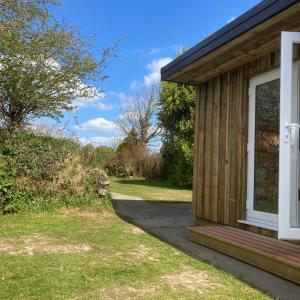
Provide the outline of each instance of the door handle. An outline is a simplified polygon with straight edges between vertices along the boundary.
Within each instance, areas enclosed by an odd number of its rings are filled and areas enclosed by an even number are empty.
[[[296,123],[292,123],[285,125],[289,128],[300,128],[300,124]]]
[[[294,129],[298,129],[300,128],[300,124],[296,123],[290,123],[285,121],[284,128],[284,142],[287,143],[290,141],[291,130]]]

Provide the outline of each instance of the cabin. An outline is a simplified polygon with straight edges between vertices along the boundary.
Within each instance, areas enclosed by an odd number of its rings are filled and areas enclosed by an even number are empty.
[[[193,183],[193,212],[195,216],[195,226],[188,228],[188,235],[191,240],[261,268],[299,284],[300,284],[300,138],[300,2],[296,0],[265,0],[190,49],[161,69],[162,80],[195,86],[197,90],[195,128]]]

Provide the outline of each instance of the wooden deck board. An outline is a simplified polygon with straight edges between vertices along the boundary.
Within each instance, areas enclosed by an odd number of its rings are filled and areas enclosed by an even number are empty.
[[[257,234],[248,231],[226,226],[219,226],[194,226],[188,228],[188,235],[191,240],[195,242],[221,252],[228,255],[253,265],[299,284],[300,284],[300,246]]]

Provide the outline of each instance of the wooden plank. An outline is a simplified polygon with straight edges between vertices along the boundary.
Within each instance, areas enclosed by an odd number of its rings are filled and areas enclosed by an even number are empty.
[[[229,157],[230,168],[229,177],[227,180],[229,180],[229,225],[235,226],[236,222],[236,216],[235,212],[236,202],[236,183],[237,175],[236,171],[237,161],[236,153],[237,145],[237,114],[238,114],[237,107],[237,103],[239,99],[237,99],[237,88],[236,90],[237,82],[237,70],[235,70],[231,72],[230,93],[230,100],[229,131],[229,144],[230,148]]]
[[[276,39],[266,43],[263,42],[262,45],[253,45],[253,49],[245,50],[239,55],[235,54],[235,58],[231,59],[229,56],[226,61],[221,65],[217,66],[217,61],[213,62],[216,66],[209,64],[204,67],[195,74],[193,75],[192,82],[202,82],[208,80],[217,76],[225,72],[230,71],[239,66],[243,65],[256,59],[266,54],[275,49],[279,49],[280,44],[279,39],[279,34]],[[206,66],[210,66],[209,70]],[[235,52],[240,52],[240,48],[239,50]],[[233,55],[231,52],[231,56]]]
[[[197,112],[198,114],[198,129],[196,130],[198,137],[198,150],[195,154],[194,162],[196,167],[195,181],[193,185],[193,189],[195,194],[194,201],[197,201],[197,205],[195,208],[195,215],[199,218],[203,217],[203,204],[204,198],[203,200],[204,191],[203,193],[204,187],[204,160],[205,138],[205,125],[206,113],[207,91],[207,85],[208,84],[204,83],[199,86],[199,100]]]
[[[237,133],[237,152],[236,156],[237,160],[236,165],[236,174],[237,172],[236,181],[236,208],[235,216],[236,222],[235,226],[238,226],[238,220],[245,218],[247,182],[247,146],[248,118],[246,113],[247,111],[247,83],[245,79],[245,71],[243,66],[238,69],[237,84],[237,117],[236,121]]]
[[[204,170],[205,160],[204,162],[205,156],[205,123],[206,117],[207,95],[207,83],[203,83],[202,85],[201,83],[201,90],[200,99],[201,97],[200,105],[199,110],[200,108],[199,119],[200,124],[199,127],[199,152],[198,154],[200,158],[199,159],[199,164],[198,181],[199,189],[198,198],[201,202],[201,204],[198,209],[198,215],[204,216],[203,215],[203,211],[204,203],[203,205],[204,197]]]
[[[199,126],[200,128],[199,120],[200,100],[201,102],[200,95],[200,86],[199,84],[196,88],[195,112],[194,131],[194,152],[193,173],[193,183],[192,204],[192,208],[193,214],[197,216],[198,207],[200,201],[198,201],[199,190],[199,186],[198,182],[200,181],[198,177],[199,167]]]
[[[241,235],[245,236],[249,240],[256,240],[260,241],[263,245],[267,245],[271,244],[275,249],[287,249],[292,251],[296,253],[297,256],[300,260],[300,246],[292,243],[290,242],[279,240],[277,238],[267,237],[254,233],[244,230],[239,229],[234,227],[226,226],[220,226],[214,226],[215,230],[220,230],[228,232],[233,233],[239,236]]]
[[[230,123],[230,95],[231,77],[231,73],[227,73],[226,75],[227,81],[226,89],[225,91],[225,95],[226,99],[225,100],[226,104],[225,104],[227,109],[225,113],[226,113],[225,118],[226,134],[224,138],[225,138],[225,147],[224,152],[225,158],[224,156],[225,161],[224,178],[224,224],[229,224],[229,206],[230,190],[229,186],[230,182],[229,180],[230,176],[230,141],[229,137]]]
[[[220,80],[221,80],[220,85],[221,85],[220,108],[219,141],[219,167],[218,190],[218,213],[217,217],[218,221],[222,224],[224,223],[224,215],[225,193],[225,179],[224,177],[226,161],[225,160],[226,138],[227,132],[226,119],[227,105],[225,91],[226,93],[226,86],[227,82],[225,76],[223,75]]]
[[[235,123],[236,131],[236,171],[235,169],[236,176],[235,183],[236,181],[235,200],[235,213],[234,219],[235,217],[235,224],[233,225],[237,226],[238,224],[239,215],[241,204],[241,196],[240,192],[241,184],[241,178],[243,171],[241,168],[241,163],[242,155],[241,150],[242,152],[242,140],[243,140],[241,132],[242,132],[241,108],[242,104],[242,85],[242,76],[243,76],[242,72],[243,72],[241,68],[238,68],[237,72],[236,85],[236,125]]]
[[[218,190],[219,168],[219,142],[220,120],[220,104],[221,84],[220,77],[216,77],[213,82],[214,86],[213,87],[213,97],[212,120],[212,142],[211,157],[212,155],[211,164],[211,181],[210,214],[210,220],[217,222],[218,220]]]
[[[204,183],[203,206],[203,218],[210,220],[210,213],[211,191],[211,167],[212,157],[211,153],[212,145],[212,122],[213,104],[214,82],[209,80],[207,90],[207,99],[205,115],[205,134],[204,157]]]
[[[260,228],[256,226],[239,223],[237,227],[239,229],[251,232],[258,234],[265,235],[263,236],[271,237],[277,239],[278,237],[278,232],[273,230],[266,229]]]
[[[219,233],[215,232],[211,228],[210,230],[205,230],[205,226],[198,226],[197,230],[192,227],[188,228],[188,235],[191,240],[195,242],[221,252],[238,259],[270,272],[299,284],[300,284],[300,264],[294,260],[289,260],[287,255],[284,257],[276,255],[276,247],[272,251],[264,250],[263,247],[263,239],[259,247],[255,247],[252,236],[248,235],[248,240],[247,235],[243,234],[246,237],[242,239],[241,235],[234,239],[230,237],[230,236],[226,230],[219,229]],[[252,246],[248,241],[252,239]],[[295,253],[294,250],[291,249],[291,253]],[[216,226],[210,226],[210,228],[218,227]],[[290,249],[287,245],[285,249]],[[278,243],[278,246],[283,244]],[[256,239],[256,246],[258,244]]]
[[[194,230],[197,232],[209,234],[217,238],[224,239],[237,244],[242,245],[255,252],[257,250],[267,252],[265,253],[269,255],[276,256],[278,260],[285,261],[293,265],[297,265],[300,269],[300,251],[299,246],[294,245],[290,243],[282,244],[277,240],[272,241],[268,240],[268,237],[262,237],[261,235],[248,232],[244,233],[240,230],[232,227],[231,228],[237,230],[232,230],[219,226],[201,226],[203,227]]]
[[[242,74],[240,86],[241,86],[241,103],[240,107],[241,109],[240,113],[241,117],[240,143],[240,147],[241,162],[240,171],[241,181],[239,194],[240,204],[239,211],[237,215],[237,219],[246,219],[246,209],[247,187],[247,158],[248,152],[247,154],[248,131],[248,85],[247,80],[245,74],[245,67],[242,67]]]

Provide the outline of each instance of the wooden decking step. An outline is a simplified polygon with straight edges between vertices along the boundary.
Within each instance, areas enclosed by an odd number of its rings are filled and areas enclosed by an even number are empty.
[[[188,227],[188,235],[191,240],[202,245],[213,249],[253,265],[299,284],[300,284],[300,245],[296,245],[291,243],[260,235],[248,231],[226,226],[219,226],[198,226]]]

